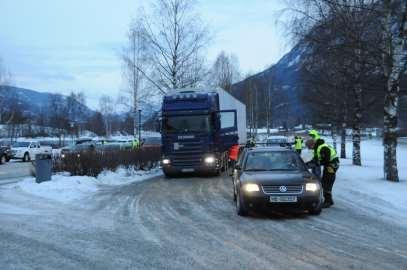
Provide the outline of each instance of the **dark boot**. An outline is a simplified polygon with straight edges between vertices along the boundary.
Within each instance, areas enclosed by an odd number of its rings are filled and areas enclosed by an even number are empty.
[[[334,202],[333,201],[331,192],[325,192],[324,195],[324,202],[322,207],[324,208],[328,208],[332,206],[333,204],[334,206]]]

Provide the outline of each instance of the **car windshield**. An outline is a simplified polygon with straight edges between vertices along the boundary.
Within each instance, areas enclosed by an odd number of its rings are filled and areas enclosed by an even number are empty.
[[[304,164],[296,153],[287,151],[266,151],[262,152],[255,152],[249,153],[246,159],[244,171],[268,171],[281,170],[290,171],[301,170],[305,170]]]
[[[29,147],[30,143],[28,142],[17,142],[13,144],[12,147]]]
[[[210,120],[209,115],[190,115],[188,116],[173,116],[165,118],[163,124],[163,128],[164,132],[170,133],[185,132],[210,132]]]

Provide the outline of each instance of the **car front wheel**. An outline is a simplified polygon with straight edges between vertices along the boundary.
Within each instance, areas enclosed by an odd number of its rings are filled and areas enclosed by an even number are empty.
[[[25,153],[23,158],[23,162],[27,162],[30,161],[30,157],[28,153]]]
[[[320,215],[320,214],[322,210],[322,205],[320,204],[316,205],[318,206],[313,207],[308,210],[309,214],[314,215]]]
[[[243,198],[240,193],[240,190],[238,190],[236,196],[236,210],[238,215],[241,216],[246,216],[248,215],[248,211],[243,199]]]
[[[0,159],[0,164],[3,164],[7,162],[7,159],[5,155],[2,155]]]

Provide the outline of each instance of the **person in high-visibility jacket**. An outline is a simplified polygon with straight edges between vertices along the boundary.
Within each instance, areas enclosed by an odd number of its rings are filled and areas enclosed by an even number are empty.
[[[136,138],[135,137],[132,141],[131,145],[132,149],[133,150],[138,149],[140,147],[140,143],[138,139]]]
[[[312,168],[312,173],[318,177],[320,180],[322,176],[321,170],[321,166],[317,163],[316,162]],[[312,139],[313,143],[315,144],[318,139],[320,139],[320,136],[318,132],[314,129],[313,129],[309,131],[308,134]],[[314,154],[314,158],[316,161],[316,157]]]
[[[294,147],[296,151],[300,156],[303,148],[303,139],[299,136],[295,136],[295,140]]]
[[[238,159],[240,147],[239,145],[234,145],[230,148],[229,153],[229,172],[231,176],[234,169],[234,168]]]
[[[320,136],[318,132],[314,129],[313,129],[311,130],[310,130],[308,134],[315,142],[319,139],[320,139]]]
[[[323,170],[321,182],[323,190],[324,200],[323,208],[328,208],[334,204],[332,197],[332,190],[336,177],[336,173],[339,167],[339,159],[337,156],[336,150],[331,146],[325,143],[324,139],[318,139],[315,141],[311,140],[307,141],[307,147],[314,150],[314,158],[312,162],[319,164],[323,166]]]

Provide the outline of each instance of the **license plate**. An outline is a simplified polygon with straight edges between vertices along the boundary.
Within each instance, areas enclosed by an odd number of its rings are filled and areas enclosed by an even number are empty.
[[[181,171],[186,173],[190,172],[194,172],[195,170],[192,168],[183,168],[185,169],[181,169]]]
[[[297,202],[297,197],[295,196],[270,196],[270,202],[273,203],[286,203]]]

